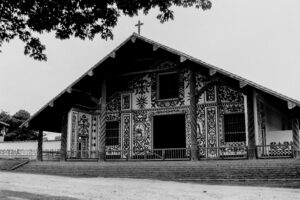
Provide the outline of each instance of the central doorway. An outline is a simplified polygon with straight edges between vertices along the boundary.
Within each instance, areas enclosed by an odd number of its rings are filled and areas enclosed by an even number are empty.
[[[185,114],[175,114],[171,115],[164,115],[154,116],[153,119],[153,145],[154,149],[182,148],[186,148],[185,118]]]

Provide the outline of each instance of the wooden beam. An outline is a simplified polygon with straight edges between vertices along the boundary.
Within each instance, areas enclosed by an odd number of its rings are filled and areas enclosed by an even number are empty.
[[[184,56],[180,56],[180,62],[183,62],[187,60],[188,59]]]
[[[171,70],[174,70],[174,68],[166,68],[162,69],[156,69],[146,70],[133,72],[125,73],[124,73],[119,76],[127,76],[136,75],[149,73],[156,72]]]
[[[215,69],[210,68],[209,71],[209,75],[212,76],[216,74],[217,72],[217,70]]]
[[[160,47],[158,45],[154,44],[153,47],[153,51],[155,51]]]
[[[296,104],[292,102],[288,101],[287,103],[288,109],[292,109],[297,106],[296,105]]]
[[[50,106],[48,107],[53,107],[54,106],[54,102],[52,100],[48,105]]]
[[[90,77],[94,75],[93,71],[91,69],[88,73],[88,77],[89,75]]]
[[[67,93],[71,94],[72,92],[72,88],[70,87],[68,88],[67,89]]]
[[[28,122],[23,125],[27,128],[29,127],[29,123]]]
[[[299,120],[293,116],[292,119],[292,125],[293,141],[293,157],[296,158],[298,157],[298,159],[300,154],[299,147]]]
[[[68,137],[67,139],[68,129],[68,113],[64,112],[63,114],[62,112],[62,119],[61,136],[61,143],[60,156],[60,160],[62,161],[66,161],[67,157],[67,141]]]
[[[240,81],[239,83],[239,87],[241,88],[245,88],[243,87],[247,86],[247,83],[243,81]]]
[[[131,42],[134,43],[135,43],[136,39],[136,37],[134,36],[131,37]]]
[[[111,58],[115,58],[116,56],[116,52],[115,51],[111,53],[110,56]]]
[[[43,154],[42,156],[43,152],[42,154],[43,150],[43,130],[40,129],[38,132],[38,139],[37,154],[37,159],[38,161],[42,161],[43,159]]]

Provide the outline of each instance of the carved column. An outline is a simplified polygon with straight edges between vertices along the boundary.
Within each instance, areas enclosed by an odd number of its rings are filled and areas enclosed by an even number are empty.
[[[60,159],[61,161],[65,161],[67,157],[67,138],[68,122],[68,117],[67,113],[63,113],[62,116],[62,121],[61,138],[61,144],[60,155]]]
[[[196,81],[195,74],[194,70],[191,70],[190,77],[190,109],[191,127],[191,160],[193,160],[194,161],[199,159],[198,153],[197,136],[197,110],[196,112],[197,107],[196,94],[195,96],[196,90]]]
[[[43,151],[43,130],[40,129],[38,132],[38,139],[37,154],[37,159],[38,161],[42,161],[43,159],[42,153]]]
[[[255,134],[255,120],[257,120],[258,119],[254,117],[255,113],[256,106],[255,103],[256,103],[255,98],[256,98],[254,93],[251,89],[251,91],[247,92],[247,109],[248,117],[247,115],[248,121],[248,158],[251,159],[256,159],[256,151]]]
[[[295,117],[293,117],[292,120],[292,125],[293,141],[293,154],[294,158],[298,158],[300,157],[299,144],[299,120]]]
[[[101,108],[100,123],[99,140],[99,159],[100,161],[104,161],[105,159],[105,145],[106,127],[106,102],[107,94],[106,80],[104,79],[102,80],[101,101]]]

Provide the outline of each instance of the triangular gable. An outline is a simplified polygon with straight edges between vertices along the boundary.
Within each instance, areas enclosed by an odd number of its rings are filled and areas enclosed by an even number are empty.
[[[64,93],[69,93],[73,86],[81,81],[84,77],[93,75],[93,71],[101,66],[107,59],[111,58],[115,58],[118,54],[118,50],[122,48],[126,44],[130,42],[135,43],[137,39],[145,42],[153,46],[153,51],[160,49],[162,49],[170,53],[180,56],[180,62],[184,62],[188,60],[202,66],[206,67],[209,71],[210,75],[217,73],[219,73],[231,78],[240,82],[240,87],[242,88],[246,86],[249,86],[262,91],[285,101],[287,101],[287,105],[290,109],[296,106],[300,106],[300,101],[291,98],[269,89],[251,81],[220,68],[202,61],[202,60],[198,59],[179,51],[159,43],[137,34],[134,33],[103,58],[85,73],[66,88],[60,93],[51,100],[38,111],[29,119],[24,122],[21,126],[28,126],[28,123],[35,118],[41,113],[48,107],[53,107],[55,101],[61,97]]]

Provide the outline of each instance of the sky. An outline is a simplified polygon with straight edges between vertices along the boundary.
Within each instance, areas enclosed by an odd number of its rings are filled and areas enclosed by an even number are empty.
[[[89,69],[133,33],[137,31],[136,23],[140,19],[144,24],[141,29],[141,35],[158,42],[183,52],[271,89],[300,101],[300,85],[298,80],[300,69],[300,0],[250,0],[230,0],[222,1],[212,0],[213,5],[210,10],[204,11],[193,8],[173,8],[175,15],[175,20],[162,24],[156,19],[157,11],[153,10],[146,16],[142,14],[133,18],[121,16],[117,25],[113,30],[114,40],[105,41],[98,37],[92,41],[73,38],[69,40],[56,40],[53,33],[40,35],[41,40],[46,46],[47,62],[36,61],[24,55],[24,44],[16,39],[7,44],[3,45],[0,55],[0,109],[8,112],[12,115],[22,108],[33,114],[55,96]]]

